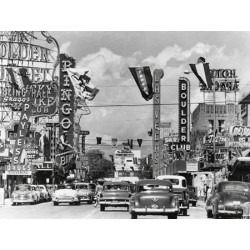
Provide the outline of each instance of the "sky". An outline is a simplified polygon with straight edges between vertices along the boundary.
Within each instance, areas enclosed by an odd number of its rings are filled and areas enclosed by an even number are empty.
[[[190,69],[189,63],[197,63],[198,57],[204,56],[212,69],[236,69],[236,75],[240,81],[239,86],[240,91],[236,94],[237,99],[241,98],[243,93],[248,93],[250,89],[247,85],[250,78],[250,72],[248,68],[250,63],[250,50],[248,45],[250,40],[250,32],[236,32],[219,31],[213,32],[205,31],[201,32],[196,31],[94,31],[50,31],[50,33],[59,43],[61,52],[76,58],[76,68],[89,68],[92,82],[100,91],[93,101],[87,103],[92,113],[81,118],[81,128],[90,131],[90,135],[86,139],[87,144],[96,144],[96,137],[102,137],[103,144],[111,144],[111,138],[117,138],[119,143],[128,139],[133,139],[136,146],[136,139],[143,139],[143,146],[151,145],[151,140],[147,132],[152,128],[153,120],[153,113],[152,100],[148,101],[144,100],[128,68],[135,66],[150,66],[151,74],[157,68],[163,69],[164,75],[161,81],[161,122],[171,122],[174,131],[178,132],[178,78],[187,77],[191,83],[191,112],[196,107],[198,103],[203,102],[203,95],[200,91],[198,79],[192,74],[187,75],[183,72]],[[234,100],[234,95],[228,96],[226,100]],[[221,96],[217,95],[216,102],[222,100]],[[145,105],[139,107],[125,105]],[[206,99],[210,99],[207,94]]]
[[[89,105],[102,106],[106,104],[145,104],[153,102],[146,102],[141,96],[139,91],[128,70],[128,66],[149,65],[152,72],[157,67],[162,67],[164,71],[164,76],[162,80],[162,103],[176,103],[178,79],[188,67],[188,63],[195,63],[198,57],[206,53],[206,58],[212,68],[235,68],[240,81],[241,92],[248,87],[243,88],[249,81],[249,63],[250,53],[248,48],[250,33],[245,31],[250,30],[249,23],[249,6],[241,1],[226,1],[211,0],[205,3],[198,0],[181,0],[169,1],[165,0],[143,1],[128,0],[124,1],[110,0],[97,0],[85,1],[79,0],[59,1],[44,0],[35,5],[33,0],[13,0],[1,2],[1,30],[47,30],[58,40],[62,52],[66,53],[75,58],[79,66],[88,67],[91,71],[93,83],[100,89],[99,93]],[[82,127],[91,131],[89,142],[95,142],[95,137],[100,135],[108,142],[112,136],[121,139],[128,139],[137,138],[148,139],[147,132],[152,126],[152,107],[148,106],[142,108],[134,107],[91,108],[91,114],[83,118]],[[118,228],[129,232],[129,245],[151,249],[159,246],[166,245],[166,234],[170,239],[167,244],[179,249],[183,246],[175,243],[180,240],[180,235],[175,233],[180,229],[180,223],[168,221],[168,228],[165,220],[138,220],[131,231],[131,221],[109,220],[104,229],[112,228],[112,244],[102,244],[103,249],[114,249],[118,244],[121,249],[128,249],[128,244],[120,244],[124,239],[124,234],[119,230],[113,230],[114,226]],[[183,242],[189,242],[195,236],[195,244],[206,248],[203,243],[204,232],[211,232],[215,235],[228,236],[233,226],[224,220],[215,226],[212,220],[207,221],[202,230],[196,230],[202,226],[199,220],[181,220],[181,227],[190,229],[181,235]],[[83,234],[88,236],[89,242],[96,242],[96,234],[88,233],[100,228],[100,221],[96,220],[84,221],[85,227],[81,227],[77,220],[73,226],[80,230],[74,230],[71,238],[81,238]],[[191,74],[186,76],[191,80],[191,102],[198,102],[202,100],[202,96],[197,87],[199,82]],[[162,120],[176,121],[177,115],[176,106],[163,106],[162,111]],[[61,237],[65,232],[65,227],[73,225],[71,220],[62,220],[62,227],[58,227],[53,232],[54,238],[47,241],[50,245],[57,244],[53,239]],[[215,241],[218,248],[234,249],[244,244],[238,241],[221,241],[218,237]],[[30,236],[35,240],[37,232],[29,230],[37,225],[37,221],[26,220],[23,228],[27,227]],[[99,242],[105,242],[110,239],[110,230],[105,230],[98,235]],[[3,232],[9,232],[17,225],[14,219],[13,224],[9,221],[3,224]],[[2,244],[9,247],[9,242],[15,245],[12,234],[4,233],[5,239]],[[39,228],[44,229],[55,225],[45,220],[39,223]],[[248,230],[243,229],[233,233],[242,238],[247,237]],[[20,238],[16,246],[20,249],[27,247],[19,244],[25,235],[19,233],[14,236]],[[145,237],[145,233],[150,236],[149,240],[143,241],[137,240]],[[59,243],[61,249],[66,249],[69,245]],[[156,229],[148,233],[148,225]],[[193,248],[193,244],[187,244],[185,248]],[[115,32],[92,32],[90,31],[117,31]],[[127,33],[119,31],[136,31]],[[68,241],[72,248],[73,242]],[[147,31],[162,31],[152,33]]]

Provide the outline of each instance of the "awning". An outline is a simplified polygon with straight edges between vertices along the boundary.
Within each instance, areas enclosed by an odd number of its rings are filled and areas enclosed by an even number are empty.
[[[244,97],[243,98],[243,99],[239,101],[239,104],[250,104],[250,93],[249,93]]]

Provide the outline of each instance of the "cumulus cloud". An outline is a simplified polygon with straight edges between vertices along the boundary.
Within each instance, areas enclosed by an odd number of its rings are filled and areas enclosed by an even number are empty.
[[[250,62],[250,60],[246,60],[247,63],[237,69],[236,64],[242,60],[238,49],[228,54],[226,45],[218,46],[211,44],[198,43],[186,50],[180,45],[167,46],[155,56],[143,57],[143,53],[137,51],[126,57],[115,53],[111,50],[106,48],[101,48],[96,52],[85,56],[77,62],[77,67],[82,67],[90,69],[93,84],[98,87],[100,91],[94,100],[88,104],[91,106],[101,106],[91,108],[91,114],[84,117],[82,125],[83,127],[92,131],[92,136],[102,136],[108,139],[114,138],[123,139],[134,139],[139,138],[148,139],[147,131],[151,129],[153,113],[152,106],[146,106],[152,104],[152,100],[147,102],[143,99],[137,86],[128,69],[129,66],[150,65],[152,73],[155,68],[162,68],[164,71],[164,76],[160,83],[162,84],[161,91],[161,117],[162,121],[171,121],[175,131],[178,132],[178,81],[180,77],[188,77],[191,83],[191,109],[193,111],[197,104],[204,101],[203,96],[199,89],[199,83],[196,77],[192,74],[188,75],[184,75],[184,70],[190,70],[189,63],[196,63],[199,56],[206,56],[207,61],[210,63],[210,68],[236,68],[238,75],[241,75],[245,79],[249,78],[249,73],[245,71]],[[145,106],[131,107],[121,106],[119,105],[136,104]],[[107,107],[103,106],[112,105]]]
[[[60,46],[60,53],[68,54],[69,55],[70,54],[69,49],[72,43],[72,42],[69,41],[65,43]]]

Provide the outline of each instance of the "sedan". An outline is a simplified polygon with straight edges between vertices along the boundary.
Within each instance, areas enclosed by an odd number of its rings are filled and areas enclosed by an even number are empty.
[[[163,215],[168,216],[169,219],[176,219],[179,212],[179,202],[178,195],[173,193],[172,182],[164,180],[150,179],[152,180],[143,180],[138,182],[135,188],[135,192],[130,199],[130,206],[129,211],[131,215],[131,219],[137,219],[137,215]]]
[[[212,217],[216,219],[220,217],[224,217],[228,216],[242,218],[243,210],[243,204],[250,201],[250,187],[249,183],[242,182],[236,181],[224,181],[220,182],[212,188],[211,193],[206,202],[206,210],[208,219]]]

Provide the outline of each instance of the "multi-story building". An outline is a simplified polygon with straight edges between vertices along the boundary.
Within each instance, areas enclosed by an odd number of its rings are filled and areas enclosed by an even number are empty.
[[[133,177],[137,176],[140,169],[139,164],[139,163],[141,156],[141,150],[136,150],[124,149],[122,150],[116,150],[114,154],[115,175],[114,177],[116,178],[119,177],[121,178],[126,177]]]
[[[230,126],[237,125],[241,125],[240,109],[239,105],[234,103],[222,104],[216,104],[214,112],[214,104],[199,103],[195,110],[192,113],[191,121],[192,125],[191,134],[191,149],[196,150],[200,150],[202,145],[204,142],[204,136],[208,135],[209,133],[213,133],[214,129],[215,129],[217,135],[224,136],[229,130]]]

